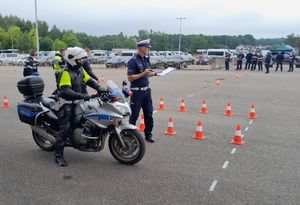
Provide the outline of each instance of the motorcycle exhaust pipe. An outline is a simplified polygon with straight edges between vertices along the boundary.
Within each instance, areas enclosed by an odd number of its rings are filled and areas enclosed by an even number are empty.
[[[43,139],[52,143],[53,145],[54,143],[55,145],[56,141],[55,137],[54,137],[41,128],[36,126],[31,126],[31,129],[35,132]]]

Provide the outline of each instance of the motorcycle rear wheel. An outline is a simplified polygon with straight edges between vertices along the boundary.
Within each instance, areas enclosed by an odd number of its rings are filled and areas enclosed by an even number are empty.
[[[35,132],[33,131],[32,130],[32,135],[35,142],[42,150],[50,152],[54,151],[55,147],[55,145],[47,141],[43,140],[41,136]]]

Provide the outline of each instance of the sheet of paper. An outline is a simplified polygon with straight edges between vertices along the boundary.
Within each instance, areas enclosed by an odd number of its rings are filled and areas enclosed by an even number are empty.
[[[164,76],[173,71],[177,69],[173,67],[169,67],[156,75],[160,76]]]

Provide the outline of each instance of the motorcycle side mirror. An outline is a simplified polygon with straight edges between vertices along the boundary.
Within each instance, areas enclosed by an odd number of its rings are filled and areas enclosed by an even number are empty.
[[[122,86],[124,86],[128,85],[127,81],[125,79],[122,83]]]

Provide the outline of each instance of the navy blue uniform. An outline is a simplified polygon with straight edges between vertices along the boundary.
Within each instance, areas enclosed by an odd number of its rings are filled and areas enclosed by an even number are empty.
[[[239,53],[237,56],[237,66],[236,70],[241,70],[242,68],[242,64],[244,57],[245,57],[243,53]]]
[[[280,65],[280,69],[282,73],[283,68],[283,64],[284,56],[282,52],[280,55],[279,53],[276,57],[276,61],[277,63],[276,72],[278,69]]]
[[[269,73],[269,68],[272,63],[272,55],[269,53],[268,53],[265,58],[265,61],[266,73]]]
[[[131,82],[131,89],[133,94],[130,101],[131,111],[132,109],[132,115],[130,116],[129,123],[135,125],[137,120],[139,116],[140,109],[143,109],[145,124],[145,131],[144,129],[146,139],[152,139],[153,119],[153,109],[151,91],[149,87],[149,83],[148,76],[145,76]],[[128,63],[128,70],[127,75],[133,75],[141,73],[150,68],[149,58],[143,57],[137,54],[131,58]]]
[[[256,53],[253,55],[252,56],[251,63],[252,61],[251,71],[255,71],[256,69],[258,59],[258,55]]]
[[[263,59],[264,59],[262,54],[259,54],[258,57],[258,71],[263,71]]]
[[[288,72],[293,72],[294,68],[295,56],[293,53],[291,56],[290,54],[289,61],[289,68]]]
[[[23,75],[24,77],[29,76],[35,74],[39,73],[38,72],[38,62],[34,60],[35,59],[31,56],[30,55],[25,63],[25,66],[23,71]]]
[[[253,55],[250,51],[246,56],[246,59],[245,70],[249,69],[247,70],[249,70],[251,66],[252,59]]]
[[[225,56],[225,69],[228,70],[229,70],[229,66],[230,60],[231,55],[227,53]]]

